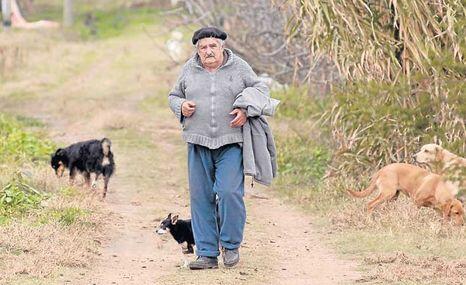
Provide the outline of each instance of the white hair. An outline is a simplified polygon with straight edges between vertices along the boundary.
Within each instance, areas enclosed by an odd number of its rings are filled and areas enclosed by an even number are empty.
[[[223,47],[225,43],[225,41],[221,39],[212,37],[213,39],[217,40],[220,46]],[[199,47],[200,38],[196,43],[196,49],[200,48]]]

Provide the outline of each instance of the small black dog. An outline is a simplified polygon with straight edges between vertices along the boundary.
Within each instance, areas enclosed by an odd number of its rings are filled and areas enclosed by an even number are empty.
[[[109,180],[114,171],[115,167],[114,159],[111,150],[111,142],[108,138],[104,138],[101,140],[90,140],[73,144],[63,149],[61,148],[57,149],[55,153],[51,155],[51,165],[58,177],[63,176],[65,169],[69,169],[70,184],[74,182],[75,176],[78,171],[84,176],[86,185],[90,187],[91,173],[95,173],[95,178],[91,186],[96,189],[98,177],[102,174],[104,177],[104,188],[103,197],[107,196],[106,195]]]
[[[160,235],[164,234],[168,232],[172,235],[175,240],[180,244],[182,248],[182,252],[185,254],[194,253],[193,246],[195,244],[193,234],[191,223],[191,219],[185,220],[179,219],[179,215],[174,215],[173,216],[171,212],[167,217],[167,218],[162,221],[158,227],[156,227],[155,232]]]

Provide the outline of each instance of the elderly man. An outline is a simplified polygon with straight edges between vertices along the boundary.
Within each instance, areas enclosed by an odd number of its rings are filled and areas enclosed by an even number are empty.
[[[188,168],[192,223],[198,258],[189,264],[189,269],[199,269],[218,268],[219,243],[223,250],[223,262],[226,267],[232,267],[239,262],[239,248],[242,241],[246,215],[244,200],[244,186],[243,159],[241,144],[243,142],[242,127],[247,121],[247,110],[232,107],[235,101],[245,88],[251,88],[269,97],[268,87],[258,80],[257,76],[247,63],[228,49],[224,48],[224,42],[227,37],[226,33],[214,27],[206,27],[198,30],[193,35],[192,42],[196,47],[197,52],[183,67],[182,72],[169,95],[170,106],[183,127],[183,138],[188,144]]]

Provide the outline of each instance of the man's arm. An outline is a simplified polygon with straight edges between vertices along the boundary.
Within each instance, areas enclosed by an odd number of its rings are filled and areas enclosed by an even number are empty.
[[[181,122],[183,121],[184,117],[182,113],[182,104],[186,101],[185,90],[186,86],[185,85],[185,76],[186,70],[187,69],[183,68],[182,72],[178,78],[172,89],[169,93],[168,97],[169,101],[169,105],[171,109],[179,120]]]
[[[234,108],[240,108],[245,109],[248,117],[254,117],[263,115],[272,116],[274,113],[276,107],[280,101],[270,98],[270,94],[269,89],[265,82],[260,81],[258,77],[252,69],[246,62],[242,60],[241,73],[244,82],[246,87],[240,94],[238,94],[233,105]]]

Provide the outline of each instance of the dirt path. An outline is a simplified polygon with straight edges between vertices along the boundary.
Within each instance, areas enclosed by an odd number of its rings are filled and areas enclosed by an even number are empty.
[[[177,244],[169,237],[159,237],[152,232],[159,219],[171,212],[179,212],[183,218],[189,215],[186,160],[186,145],[182,142],[176,121],[168,109],[165,95],[177,72],[165,69],[170,63],[162,52],[157,52],[149,40],[142,34],[127,39],[111,40],[94,44],[93,49],[99,50],[94,61],[57,87],[44,93],[20,107],[11,104],[7,106],[10,111],[40,118],[49,122],[54,139],[66,143],[96,137],[106,136],[112,138],[117,167],[117,173],[110,183],[110,191],[102,205],[111,215],[110,225],[100,253],[91,268],[65,270],[56,280],[57,284],[327,284],[351,283],[359,277],[355,262],[341,259],[321,242],[326,237],[317,233],[312,225],[312,218],[289,205],[285,205],[266,189],[256,187],[247,190],[246,201],[248,214],[244,241],[241,251],[241,263],[236,268],[228,270],[222,267],[218,270],[193,272],[181,267],[184,258]]]

